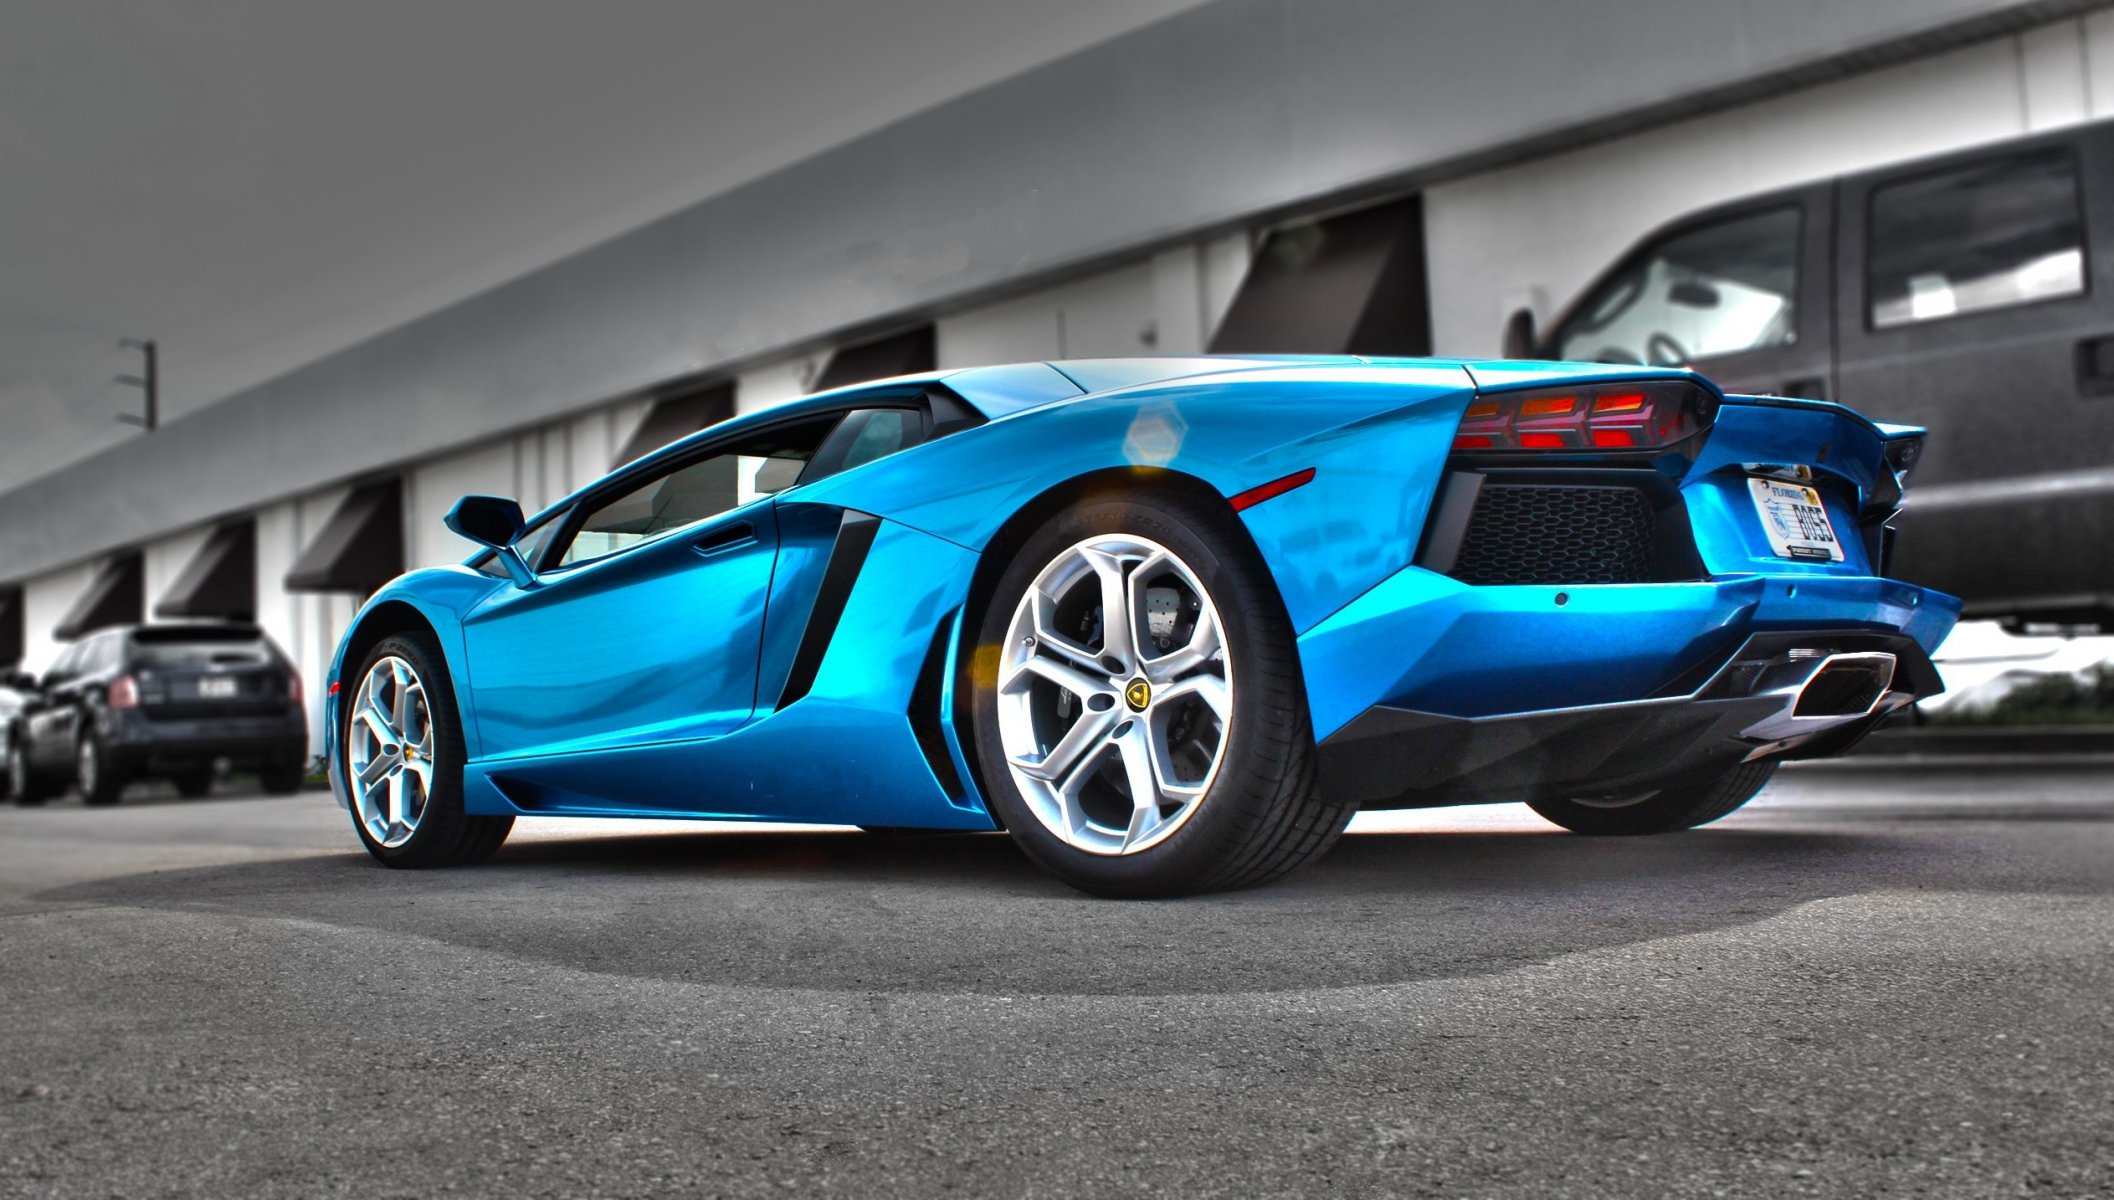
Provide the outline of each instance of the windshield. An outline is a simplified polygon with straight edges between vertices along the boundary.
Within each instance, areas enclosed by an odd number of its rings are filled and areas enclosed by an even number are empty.
[[[273,661],[269,645],[255,630],[184,629],[172,628],[160,630],[140,630],[133,635],[132,660],[136,668],[151,669],[194,668],[215,665],[263,665]]]
[[[1794,205],[1689,228],[1647,248],[1582,302],[1553,338],[1556,357],[1566,360],[1680,366],[1699,360],[1792,343],[1796,337],[1796,291],[1800,217]]]

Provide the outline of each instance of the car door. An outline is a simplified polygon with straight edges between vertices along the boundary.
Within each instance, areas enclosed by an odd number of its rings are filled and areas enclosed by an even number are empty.
[[[108,639],[97,634],[67,648],[43,679],[26,721],[30,739],[30,762],[47,771],[71,765],[87,689],[94,685],[97,651]]]
[[[1894,567],[1905,577],[1964,596],[1973,614],[1997,616],[2067,607],[2114,590],[2114,488],[2104,479],[2114,462],[2114,191],[2114,130],[2104,125],[1845,180],[1841,191],[1842,267],[1838,283],[1841,398],[1876,419],[1926,425],[1932,430],[1902,519]]]
[[[834,415],[826,421],[700,447],[682,456],[621,473],[577,502],[538,550],[534,587],[505,583],[465,617],[464,633],[481,758],[600,752],[631,746],[710,737],[740,727],[755,712],[758,653],[778,537],[771,495],[793,482]]]
[[[1832,221],[1831,184],[1821,184],[1742,202],[1689,217],[1651,236],[1608,271],[1558,320],[1541,352],[1552,359],[1696,367],[1728,391],[1827,398],[1831,390],[1829,247]]]

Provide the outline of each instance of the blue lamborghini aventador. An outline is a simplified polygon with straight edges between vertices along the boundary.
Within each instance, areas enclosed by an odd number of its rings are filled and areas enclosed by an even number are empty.
[[[367,851],[390,866],[444,866],[490,856],[519,814],[679,817],[1008,832],[1027,855],[1066,881],[1100,895],[1165,895],[1261,883],[1322,855],[1357,810],[1514,801],[1582,834],[1640,834],[1685,829],[1720,819],[1754,795],[1783,761],[1841,752],[1894,711],[1942,687],[1928,655],[1956,621],[1956,600],[1887,576],[1894,518],[1923,436],[1825,402],[1728,395],[1688,371],[1543,363],[1331,358],[1164,358],[1037,363],[933,373],[840,389],[722,423],[635,461],[528,520],[511,499],[465,496],[447,524],[484,549],[461,565],[411,572],[375,594],[352,622],[328,677],[332,783]]]

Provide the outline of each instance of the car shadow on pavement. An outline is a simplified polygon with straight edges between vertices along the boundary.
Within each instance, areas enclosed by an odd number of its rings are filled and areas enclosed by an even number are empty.
[[[2103,895],[2109,888],[2093,850],[2072,870],[2030,872],[1978,854],[1974,838],[1736,827],[1641,839],[1591,839],[1552,833],[1363,834],[1346,837],[1322,862],[1268,888],[1174,901],[1110,902],[1083,896],[1044,876],[1001,835],[879,836],[857,833],[691,833],[521,842],[482,867],[436,872],[389,871],[356,854],[311,856],[129,876],[58,889],[40,899],[319,923],[435,942],[567,968],[683,983],[891,992],[1130,994],[1279,991],[1489,974],[1571,953],[1752,924],[1808,902],[1881,890],[2004,890]]]

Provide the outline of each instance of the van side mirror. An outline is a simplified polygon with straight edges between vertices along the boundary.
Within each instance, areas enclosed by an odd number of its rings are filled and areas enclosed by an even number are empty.
[[[17,669],[10,669],[0,676],[0,685],[19,692],[34,692],[39,690],[39,682],[36,676],[29,672]]]
[[[511,498],[472,494],[461,497],[445,516],[444,523],[449,529],[468,540],[491,548],[516,585],[524,588],[532,586],[537,581],[514,544],[523,530],[525,519],[519,503]]]
[[[1535,316],[1532,309],[1523,307],[1514,311],[1506,321],[1502,336],[1501,357],[1508,359],[1531,359],[1536,357],[1536,344],[1537,336]]]

